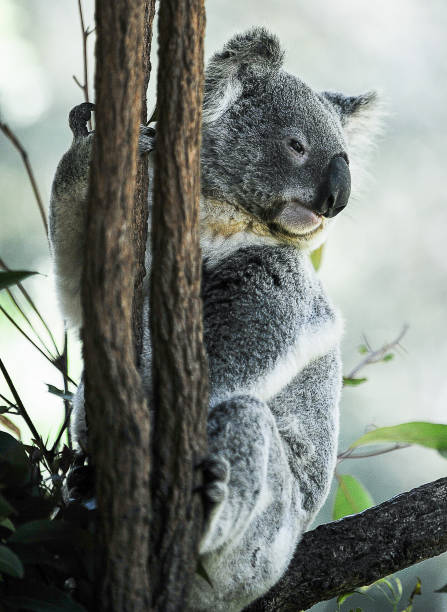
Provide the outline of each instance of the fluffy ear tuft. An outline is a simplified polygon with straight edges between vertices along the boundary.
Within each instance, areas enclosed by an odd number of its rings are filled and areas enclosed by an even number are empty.
[[[346,96],[340,93],[332,92],[323,92],[323,96],[331,103],[340,117],[343,125],[347,125],[351,119],[355,119],[356,116],[361,116],[365,111],[368,112],[377,106],[378,98],[376,91],[371,91],[357,96]]]
[[[273,71],[279,71],[283,62],[284,53],[276,36],[270,33],[264,27],[255,27],[244,33],[236,35],[226,43],[222,51],[214,55],[208,63],[205,79],[203,119],[206,124],[216,121],[236,100],[242,94],[242,85],[238,77],[242,68],[247,68],[260,75]]]
[[[328,92],[323,92],[322,96],[327,100],[340,118],[349,146],[356,146],[359,140],[365,143],[372,140],[380,129],[383,115],[383,108],[379,98],[375,91],[370,91],[357,96],[346,96],[340,93]]]
[[[224,61],[229,60],[233,63],[240,64],[244,63],[253,64],[259,64],[266,70],[274,70],[278,71],[281,67],[283,62],[284,54],[277,37],[269,32],[264,27],[255,27],[241,34],[236,35],[225,44],[222,52],[218,53],[214,56],[212,61]]]
[[[371,91],[357,96],[346,96],[340,93],[323,92],[322,97],[326,104],[329,102],[331,107],[336,113],[340,119],[347,143],[350,160],[352,183],[351,193],[355,194],[364,189],[368,182],[368,175],[365,169],[368,156],[376,141],[376,137],[381,133],[384,114],[383,104],[375,91]]]

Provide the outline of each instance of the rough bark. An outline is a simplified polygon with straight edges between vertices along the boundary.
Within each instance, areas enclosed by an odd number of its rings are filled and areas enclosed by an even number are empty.
[[[200,470],[196,469],[206,450],[207,386],[207,369],[202,337],[202,315],[200,295],[201,262],[198,227],[200,183],[200,130],[203,72],[204,0],[165,0],[160,4],[159,23],[159,61],[157,106],[159,110],[157,129],[156,166],[152,223],[153,253],[151,303],[151,321],[153,345],[153,382],[155,415],[153,433],[153,471],[151,477],[152,502],[151,555],[150,566],[154,609],[166,612],[185,609],[187,590],[196,568],[197,547],[202,528],[202,504],[199,494],[194,491],[199,484]]]
[[[142,345],[143,330],[142,325],[143,289],[143,280],[146,273],[145,266],[145,248],[147,237],[148,200],[147,196],[148,190],[148,174],[147,159],[139,159],[138,166],[134,211],[132,224],[133,236],[132,240],[135,247],[134,288],[134,293],[132,314],[135,339],[135,346],[138,366]],[[151,69],[150,58],[152,38],[152,28],[155,11],[155,0],[145,0],[144,33],[142,55],[144,79],[142,87],[141,124],[147,124],[147,91]]]
[[[83,332],[87,421],[92,458],[95,469],[98,510],[98,557],[96,585],[96,600],[90,609],[111,612],[140,612],[149,608],[149,584],[147,566],[149,523],[149,415],[139,376],[136,369],[132,319],[135,253],[132,231],[137,171],[137,138],[141,114],[144,79],[143,53],[145,0],[96,0],[96,133],[90,177],[87,236],[83,285],[84,328]]]
[[[294,612],[307,609],[319,602],[371,583],[394,572],[443,553],[447,551],[447,477],[409,491],[358,515],[351,516],[335,522],[323,525],[305,534],[297,549],[286,574],[263,598],[246,608],[246,612]]]

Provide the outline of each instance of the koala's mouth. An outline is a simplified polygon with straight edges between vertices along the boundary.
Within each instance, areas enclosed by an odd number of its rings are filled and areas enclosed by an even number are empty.
[[[323,216],[313,211],[297,200],[287,202],[282,206],[280,211],[275,217],[273,221],[275,226],[280,228],[292,236],[301,237],[309,237],[317,231],[323,226],[324,220]]]

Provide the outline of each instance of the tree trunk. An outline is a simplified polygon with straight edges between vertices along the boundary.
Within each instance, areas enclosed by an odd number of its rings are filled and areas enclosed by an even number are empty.
[[[132,316],[135,279],[135,261],[142,262],[144,243],[142,236],[137,242],[137,253],[134,245],[135,235],[132,231],[137,172],[137,141],[142,105],[142,95],[146,77],[143,59],[145,0],[96,0],[96,133],[90,177],[88,221],[83,288],[84,328],[83,332],[87,421],[89,428],[89,444],[95,469],[98,512],[98,561],[96,569],[96,600],[91,609],[107,612],[141,612],[149,607],[149,584],[147,563],[149,531],[149,414],[139,375],[136,369]]]
[[[148,167],[146,158],[140,158],[138,166],[134,213],[133,214],[133,235],[132,240],[135,247],[134,290],[132,315],[133,319],[133,327],[135,338],[135,347],[138,366],[142,347],[143,330],[142,326],[143,290],[143,280],[146,273],[145,266],[145,250],[147,238],[148,198]],[[143,69],[144,79],[142,89],[141,124],[147,124],[147,91],[151,70],[150,57],[152,37],[152,28],[155,11],[155,0],[145,0],[143,55]]]
[[[151,322],[153,346],[153,384],[155,415],[153,429],[151,556],[152,605],[154,610],[166,612],[185,609],[187,590],[196,569],[197,548],[202,529],[202,501],[195,490],[200,484],[201,471],[196,468],[206,453],[207,387],[207,365],[202,336],[202,314],[200,293],[201,261],[199,245],[200,133],[203,75],[203,45],[205,20],[203,0],[163,0],[160,5],[159,24],[159,61],[157,102],[158,114],[153,218],[152,223],[153,252],[151,301]]]
[[[309,608],[317,603],[368,584],[421,561],[443,553],[447,550],[447,477],[405,493],[363,512],[332,523],[322,525],[304,535],[284,576],[266,595],[247,608],[245,612],[295,612]]]

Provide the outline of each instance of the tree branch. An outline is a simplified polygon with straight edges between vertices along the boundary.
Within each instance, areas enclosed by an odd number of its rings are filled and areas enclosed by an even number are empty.
[[[140,377],[135,366],[134,338],[132,329],[135,247],[132,243],[132,233],[137,171],[137,148],[144,79],[143,54],[145,0],[96,0],[97,37],[95,86],[96,94],[96,134],[91,165],[82,299],[84,312],[83,340],[85,371],[86,411],[89,433],[89,448],[95,469],[98,512],[97,532],[98,544],[98,560],[95,579],[96,599],[88,608],[101,612],[132,612],[149,609],[148,545],[149,535],[149,414]]]
[[[375,507],[332,523],[322,525],[304,535],[285,575],[265,596],[247,608],[245,612],[294,612],[307,609],[319,602],[371,583],[392,573],[447,551],[447,478],[443,478],[397,496]]]
[[[201,261],[199,243],[200,133],[203,80],[204,0],[165,0],[160,4],[159,23],[158,117],[152,226],[152,253],[151,325],[153,348],[153,398],[155,406],[151,487],[152,492],[151,557],[150,567],[153,609],[161,612],[184,611],[188,588],[196,569],[198,543],[202,530],[202,503],[199,495],[194,493],[200,483],[200,471],[196,469],[206,452],[207,390],[207,364],[203,343],[200,289]]]
[[[143,292],[143,281],[146,273],[145,264],[145,254],[148,230],[147,224],[148,218],[148,191],[149,187],[147,158],[139,158],[138,167],[136,189],[132,225],[132,242],[135,247],[134,290],[132,312],[133,327],[137,360],[137,365],[139,365],[143,337],[142,314],[144,297]],[[152,28],[155,11],[155,0],[145,0],[145,25],[142,57],[144,78],[142,88],[141,124],[147,124],[147,91],[151,69],[150,57],[152,38]]]

